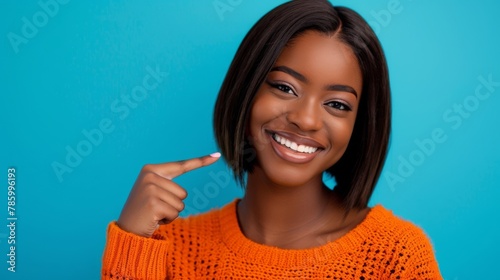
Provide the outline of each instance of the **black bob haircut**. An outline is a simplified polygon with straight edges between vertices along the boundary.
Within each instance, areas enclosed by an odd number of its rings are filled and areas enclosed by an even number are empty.
[[[324,171],[336,179],[335,190],[341,194],[345,210],[366,207],[381,173],[387,155],[391,126],[391,111],[390,88],[387,64],[382,48],[374,32],[363,18],[353,10],[343,7],[335,7],[326,0],[295,0],[276,7],[261,18],[246,35],[238,49],[223,82],[215,105],[214,116],[214,130],[216,139],[222,154],[234,173],[235,178],[243,185],[245,172],[252,172],[255,157],[255,153],[246,137],[247,128],[254,97],[284,48],[290,41],[306,31],[312,30],[328,35],[333,35],[351,48],[358,61],[363,81],[362,92],[353,132],[346,151],[336,164]]]

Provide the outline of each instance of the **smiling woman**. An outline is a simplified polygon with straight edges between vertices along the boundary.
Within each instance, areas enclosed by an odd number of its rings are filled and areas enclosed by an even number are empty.
[[[271,181],[283,186],[303,186],[313,181],[321,187],[321,174],[341,158],[347,147],[352,133],[358,109],[358,93],[362,87],[362,76],[356,59],[351,49],[337,38],[336,33],[325,34],[314,31],[307,31],[294,39],[282,52],[255,96],[252,106],[249,125],[251,144],[260,147],[257,151],[258,166],[269,176]],[[247,188],[251,186],[253,175],[249,174]],[[272,139],[276,141],[266,141]]]
[[[380,205],[371,208],[367,205],[385,161],[390,133],[390,94],[388,73],[385,58],[378,39],[364,20],[349,8],[334,7],[325,0],[288,2],[272,10],[256,23],[240,45],[220,90],[214,113],[214,130],[221,153],[178,162],[145,166],[140,173],[118,220],[109,224],[102,271],[102,279],[196,279],[200,278],[279,279],[441,279],[432,246],[423,231],[411,223],[397,217]],[[214,163],[222,155],[233,170],[236,178],[245,189],[245,195],[220,209],[187,218],[177,218],[187,194],[183,188],[173,182],[173,178],[194,169]],[[337,185],[331,191],[322,181],[324,172],[336,178]]]

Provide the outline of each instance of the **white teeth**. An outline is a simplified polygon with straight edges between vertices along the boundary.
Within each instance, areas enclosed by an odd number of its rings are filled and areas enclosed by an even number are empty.
[[[273,134],[273,139],[277,142],[295,151],[303,153],[312,153],[316,152],[318,148],[302,145],[300,145],[292,141],[282,137],[276,134]]]

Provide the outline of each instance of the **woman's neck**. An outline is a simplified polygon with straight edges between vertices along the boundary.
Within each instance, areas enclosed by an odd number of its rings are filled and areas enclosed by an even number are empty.
[[[320,176],[300,186],[280,186],[266,180],[257,168],[253,173],[249,175],[245,195],[238,205],[238,216],[241,228],[246,237],[258,243],[292,249],[307,248],[322,245],[322,233],[331,232],[332,226],[337,227],[341,225],[343,214],[339,200],[334,192],[324,185]]]

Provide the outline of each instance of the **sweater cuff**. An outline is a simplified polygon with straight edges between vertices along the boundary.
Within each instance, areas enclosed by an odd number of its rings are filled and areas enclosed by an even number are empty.
[[[106,246],[103,254],[102,279],[165,279],[167,273],[166,269],[167,263],[167,252],[169,244],[168,240],[161,240],[139,236],[125,231],[118,227],[115,220],[108,225],[107,234]]]

